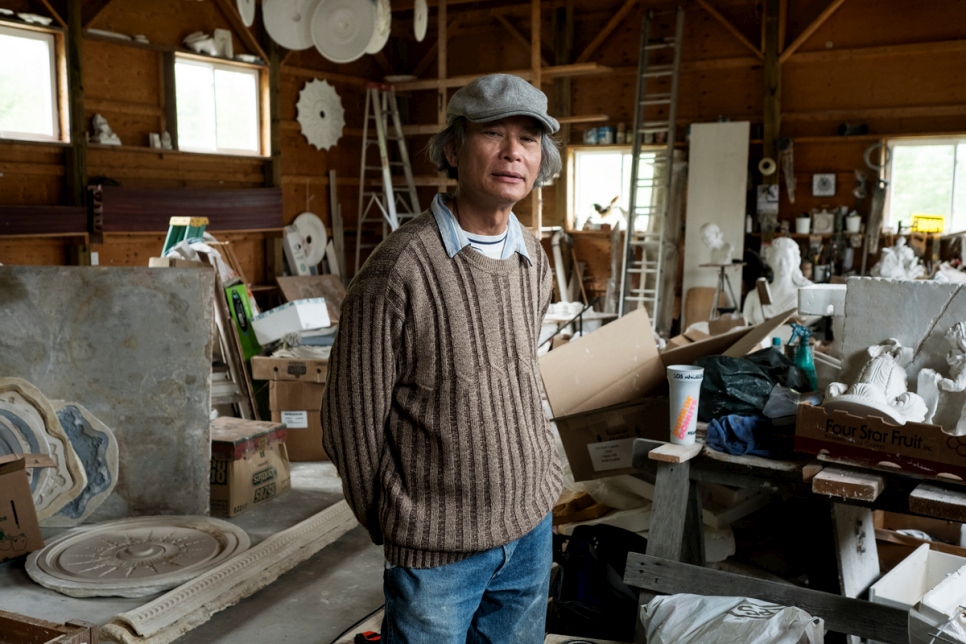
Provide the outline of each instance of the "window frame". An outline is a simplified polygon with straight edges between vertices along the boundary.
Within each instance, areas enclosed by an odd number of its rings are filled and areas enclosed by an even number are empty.
[[[885,162],[882,172],[883,179],[891,185],[894,181],[894,168],[893,163],[895,156],[893,151],[895,147],[942,146],[952,146],[953,150],[952,185],[951,184],[949,207],[944,234],[966,229],[966,221],[958,228],[954,226],[954,221],[956,201],[956,187],[957,167],[962,163],[966,163],[966,155],[958,155],[958,149],[960,145],[966,146],[966,133],[960,135],[954,134],[944,134],[932,136],[911,136],[907,137],[895,136],[884,138],[884,158],[880,157],[880,161]],[[884,227],[895,228],[894,219],[892,212],[893,190],[889,189],[887,194],[882,217]],[[911,218],[908,223],[911,224]]]
[[[574,227],[576,216],[577,171],[576,171],[578,154],[587,152],[600,154],[607,153],[632,156],[633,152],[633,144],[574,144],[566,146],[567,160],[566,174],[568,187],[566,192],[567,206],[565,222],[565,229],[569,232],[577,231],[584,232],[594,232],[580,229]],[[658,154],[667,150],[666,145],[641,145],[640,154]],[[609,235],[609,231],[604,231]]]
[[[172,114],[177,115],[177,98],[176,67],[179,62],[210,67],[213,71],[220,69],[226,71],[251,73],[256,79],[256,120],[258,148],[256,151],[230,148],[205,149],[185,147],[178,135],[177,149],[186,153],[226,156],[237,156],[266,158],[271,156],[270,133],[268,66],[183,52],[174,52],[171,62],[171,78],[174,85],[175,105],[172,106]]]
[[[0,20],[0,35],[46,41],[50,43],[49,53],[50,59],[51,103],[52,107],[51,120],[53,135],[0,130],[0,140],[52,143],[69,142],[69,107],[67,103],[67,89],[66,56],[63,30],[52,28]]]

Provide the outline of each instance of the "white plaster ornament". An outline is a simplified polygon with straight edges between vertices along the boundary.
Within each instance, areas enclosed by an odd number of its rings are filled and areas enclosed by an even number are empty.
[[[390,0],[376,0],[375,6],[376,10],[374,31],[366,48],[364,53],[371,54],[375,54],[382,50],[388,41],[391,29],[391,9]]]
[[[880,260],[870,270],[870,276],[907,280],[913,280],[925,275],[925,269],[920,260],[911,248],[907,246],[906,238],[898,237],[892,247],[883,248]]]
[[[313,46],[313,40],[311,30],[311,22],[314,10],[319,5],[319,0],[264,0],[262,4],[262,11],[264,26],[273,40],[284,47],[291,50],[304,50]]]
[[[344,110],[339,96],[333,87],[325,80],[313,79],[304,86],[299,95],[297,120],[300,124],[302,133],[308,142],[316,148],[326,150],[335,145],[341,136],[344,126]]]
[[[752,325],[760,324],[766,320],[793,309],[797,311],[798,301],[798,291],[801,287],[811,285],[812,281],[805,278],[801,270],[801,257],[798,243],[789,237],[780,237],[775,239],[765,252],[766,258],[774,273],[774,278],[769,287],[772,303],[765,305],[761,304],[757,289],[751,289],[747,294],[742,311],[743,316]]]
[[[715,265],[730,264],[732,263],[733,248],[731,243],[725,240],[724,235],[717,224],[709,222],[705,224],[701,227],[702,240],[705,245],[710,251],[710,263]]]
[[[320,0],[312,14],[311,25],[311,37],[318,51],[328,60],[338,63],[348,63],[361,58],[366,52],[376,31],[377,0]]]
[[[428,6],[426,0],[415,0],[414,7],[414,34],[417,42],[422,42],[426,35],[428,24]]]
[[[917,391],[924,400],[927,406],[927,412],[925,416],[925,422],[932,423],[940,402],[945,398],[942,392],[955,393],[966,391],[966,322],[958,322],[946,332],[945,337],[951,348],[945,359],[950,368],[949,371],[951,378],[945,378],[937,371],[927,368],[921,370],[918,375]],[[958,436],[966,435],[966,404],[964,404],[955,428],[947,429],[948,433]]]
[[[236,5],[243,23],[246,27],[250,27],[253,25],[256,11],[256,0],[236,0]]]
[[[15,427],[22,436],[33,435],[26,441],[31,445],[47,445],[39,451],[47,454],[55,461],[55,468],[42,468],[49,471],[41,475],[40,482],[31,490],[39,521],[55,514],[80,494],[87,484],[85,470],[60,424],[55,411],[50,402],[35,386],[20,378],[0,378],[0,413],[8,427]]]
[[[163,516],[125,519],[75,528],[50,541],[46,547],[29,555],[26,564],[26,572],[36,582],[63,594],[74,597],[119,596],[126,597],[141,597],[158,593],[180,585],[248,549],[251,540],[243,530],[225,521],[200,516]]]
[[[831,383],[827,389],[823,407],[832,410],[842,410],[859,416],[868,415],[879,416],[901,425],[907,422],[923,422],[928,411],[926,402],[918,394],[907,391],[905,365],[911,361],[913,353],[911,348],[904,347],[894,338],[878,345],[869,347],[867,351],[870,358],[853,384]]]

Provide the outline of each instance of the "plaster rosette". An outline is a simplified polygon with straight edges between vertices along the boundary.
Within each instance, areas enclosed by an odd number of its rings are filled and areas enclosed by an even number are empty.
[[[35,436],[38,443],[47,442],[49,449],[49,454],[56,464],[48,473],[45,482],[32,491],[38,519],[43,520],[52,516],[80,494],[87,484],[85,471],[66,434],[62,427],[50,402],[39,389],[25,380],[18,378],[0,378],[0,416],[23,431],[25,427]]]
[[[74,597],[119,596],[124,597],[144,597],[174,588],[219,565],[223,562],[248,549],[250,542],[247,533],[226,521],[198,516],[164,516],[126,519],[79,527],[69,531],[52,541],[44,548],[29,555],[26,564],[27,573],[37,583],[66,595]]]
[[[56,514],[42,521],[41,525],[48,527],[73,527],[82,523],[100,506],[113,490],[117,482],[119,463],[117,441],[112,431],[85,408],[77,403],[61,401],[50,401],[62,426],[85,470],[87,484],[78,496],[67,504]]]
[[[336,144],[342,133],[344,126],[344,110],[339,96],[332,85],[323,80],[313,79],[307,83],[300,92],[297,106],[298,114],[297,119],[300,124],[302,134],[311,145],[320,150],[329,148]]]

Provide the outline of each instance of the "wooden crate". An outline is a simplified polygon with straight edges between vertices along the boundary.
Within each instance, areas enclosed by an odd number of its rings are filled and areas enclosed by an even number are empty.
[[[98,627],[94,624],[78,620],[72,620],[63,625],[0,610],[0,644],[98,644]]]

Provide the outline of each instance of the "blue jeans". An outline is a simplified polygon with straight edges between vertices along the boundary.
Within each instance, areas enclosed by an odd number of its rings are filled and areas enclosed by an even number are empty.
[[[550,570],[552,559],[551,515],[548,515],[536,528],[516,541],[478,553],[458,562],[428,569],[415,569],[387,564],[384,576],[385,612],[381,636],[386,644],[441,644],[488,643],[537,644],[544,641]]]

